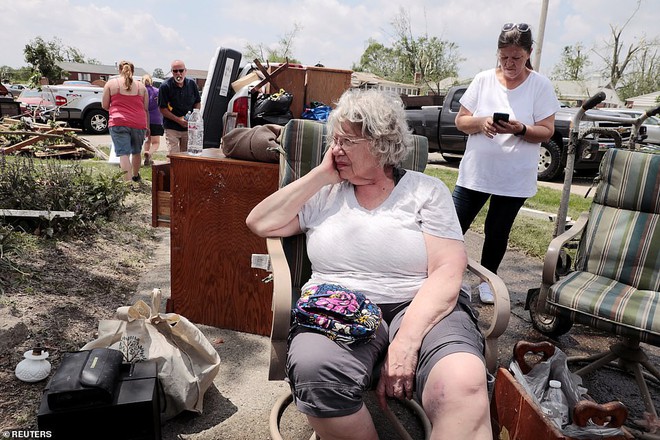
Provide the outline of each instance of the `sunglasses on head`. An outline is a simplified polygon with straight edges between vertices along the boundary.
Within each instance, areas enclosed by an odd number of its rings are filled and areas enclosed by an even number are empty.
[[[530,26],[528,24],[524,23],[507,23],[502,26],[502,31],[510,31],[514,29],[516,29],[520,31],[521,32],[526,32],[530,30]]]
[[[182,73],[186,70],[184,69],[171,69],[172,73]]]

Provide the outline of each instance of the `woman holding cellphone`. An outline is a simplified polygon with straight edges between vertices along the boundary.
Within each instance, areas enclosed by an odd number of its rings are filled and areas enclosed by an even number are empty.
[[[550,139],[554,131],[555,113],[560,107],[551,82],[545,77],[533,70],[530,61],[533,41],[531,27],[524,23],[506,23],[502,28],[498,39],[497,64],[495,68],[477,74],[461,99],[461,107],[456,118],[456,127],[469,135],[465,153],[460,163],[458,180],[453,193],[453,198],[463,233],[467,232],[476,215],[490,198],[485,225],[485,239],[481,257],[481,264],[496,274],[506,251],[509,235],[514,221],[525,200],[535,194],[540,144]],[[481,301],[488,304],[493,303],[493,295],[487,283],[481,283],[478,288]]]

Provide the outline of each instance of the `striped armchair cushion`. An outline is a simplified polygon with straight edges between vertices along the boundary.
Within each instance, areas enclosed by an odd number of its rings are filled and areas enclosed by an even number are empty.
[[[280,179],[279,186],[283,187],[307,173],[322,161],[326,143],[326,124],[311,120],[291,119],[282,130],[280,141],[282,152],[280,159]],[[301,286],[311,275],[311,265],[306,256],[305,238],[303,234],[292,237],[288,237],[283,240],[283,245],[291,272],[293,288],[295,299],[299,296]],[[423,172],[428,161],[428,141],[426,137],[413,135],[413,149],[403,162],[402,166],[407,169]]]
[[[593,203],[590,212],[588,221],[579,246],[576,269],[613,279],[639,289],[660,291],[660,214],[655,214],[614,208]]]
[[[548,298],[549,307],[553,312],[568,316],[575,322],[591,326],[612,333],[633,338],[660,346],[660,212],[660,156],[636,151],[612,149],[605,154],[600,167],[601,178],[578,249],[575,271],[550,287]]]
[[[628,150],[610,149],[604,156],[600,165],[600,181],[594,199],[594,203],[631,210],[657,214],[660,213],[660,155]]]
[[[656,291],[640,290],[612,279],[581,271],[575,271],[564,278],[550,288],[548,299],[551,309],[562,316],[569,317],[574,322],[593,327],[609,333],[632,338],[655,345],[660,345],[660,293]]]

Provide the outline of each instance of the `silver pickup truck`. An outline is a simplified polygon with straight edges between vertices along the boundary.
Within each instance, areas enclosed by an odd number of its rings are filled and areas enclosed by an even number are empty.
[[[51,93],[53,97],[53,101],[59,108],[59,115],[56,119],[66,121],[72,126],[80,127],[90,134],[104,134],[108,132],[108,128],[109,116],[107,111],[102,108],[103,87],[92,85],[81,85],[63,84],[61,85],[53,85],[43,86],[41,90]],[[158,88],[164,80],[156,77],[152,78],[154,86]],[[137,75],[133,77],[136,81],[141,81],[141,77]],[[116,75],[109,78],[112,79],[116,77]]]
[[[59,115],[57,119],[66,121],[73,126],[80,126],[87,132],[93,134],[103,134],[108,132],[108,112],[101,107],[103,92],[103,88],[98,86],[62,85],[48,85],[42,87],[42,90],[51,93],[53,96],[55,104],[59,107]]]

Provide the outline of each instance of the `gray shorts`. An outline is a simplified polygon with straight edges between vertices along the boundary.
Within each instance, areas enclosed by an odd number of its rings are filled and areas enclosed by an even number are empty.
[[[396,335],[406,310],[406,305],[389,323],[381,322],[374,339],[365,343],[344,344],[335,342],[322,334],[300,327],[295,329],[289,346],[287,362],[287,374],[297,408],[303,413],[316,417],[338,417],[353,414],[362,407],[364,392],[376,385],[379,364],[384,358],[388,344]],[[422,341],[415,381],[416,400],[420,401],[426,381],[434,365],[445,356],[459,352],[469,352],[483,360],[485,372],[484,345],[483,338],[477,326],[476,319],[465,297],[461,296],[457,305],[451,313],[432,328]]]

